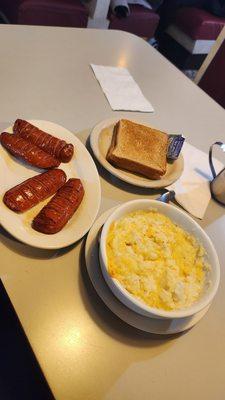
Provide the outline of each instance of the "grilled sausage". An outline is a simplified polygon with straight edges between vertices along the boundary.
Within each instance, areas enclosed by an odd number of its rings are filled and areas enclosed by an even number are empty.
[[[47,153],[42,150],[38,147],[19,136],[3,132],[0,139],[2,144],[12,155],[25,161],[33,166],[44,169],[54,168],[59,166],[60,162],[59,160]]]
[[[76,179],[72,178],[67,181],[64,186],[61,187],[55,195],[43,209],[39,213],[34,219],[32,225],[33,229],[42,233],[49,234],[53,234],[59,232],[66,224],[73,215],[79,206],[83,198],[84,194],[84,189],[80,179]]]
[[[13,131],[14,133],[19,135],[37,146],[48,153],[57,158],[62,162],[66,163],[70,161],[73,155],[74,151],[74,147],[72,144],[68,144],[63,140],[61,140],[45,132],[34,126],[28,122],[20,119],[17,119],[14,124]]]
[[[40,202],[49,197],[53,195],[66,181],[66,175],[63,170],[58,169],[54,169],[30,178],[7,191],[3,198],[5,205],[13,211],[18,212],[23,212],[28,210]]]

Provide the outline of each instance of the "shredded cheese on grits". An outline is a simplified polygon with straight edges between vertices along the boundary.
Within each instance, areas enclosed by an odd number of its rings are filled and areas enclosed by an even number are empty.
[[[155,210],[140,210],[128,214],[111,224],[107,237],[106,245],[108,268],[109,273],[112,277],[117,279],[127,291],[151,307],[167,310],[174,310],[188,307],[194,303],[200,296],[204,288],[207,272],[210,268],[205,259],[205,251],[195,238],[171,221],[171,219]]]

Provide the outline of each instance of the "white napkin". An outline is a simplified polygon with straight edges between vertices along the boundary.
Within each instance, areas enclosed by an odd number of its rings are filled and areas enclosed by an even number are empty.
[[[93,70],[96,77],[100,84],[102,89],[108,100],[112,109],[115,110],[138,111],[145,112],[153,112],[154,110],[152,106],[149,102],[144,96],[141,90],[129,72],[126,68],[118,67],[112,67],[90,64]]]
[[[180,178],[174,183],[167,188],[172,190],[176,193],[175,197],[176,201],[185,209],[194,216],[200,219],[203,218],[211,197],[209,183],[212,179],[212,175],[209,166],[208,155],[189,144],[185,142],[182,149],[182,153],[184,158],[184,170]],[[219,172],[225,166],[220,161],[213,159],[216,170]]]

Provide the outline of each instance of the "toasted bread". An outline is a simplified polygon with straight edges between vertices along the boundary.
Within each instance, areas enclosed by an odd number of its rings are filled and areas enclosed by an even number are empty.
[[[167,134],[158,130],[142,125],[133,122],[128,120],[122,119],[115,125],[112,140],[106,158],[112,164],[117,167],[143,175],[151,179],[158,179],[166,173],[168,138]]]

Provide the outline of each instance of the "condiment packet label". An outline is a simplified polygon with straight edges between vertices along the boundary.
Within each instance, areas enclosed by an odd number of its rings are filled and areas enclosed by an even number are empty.
[[[179,157],[185,138],[181,135],[174,134],[170,134],[169,137],[169,142],[167,152],[167,159],[171,160],[175,160]]]

